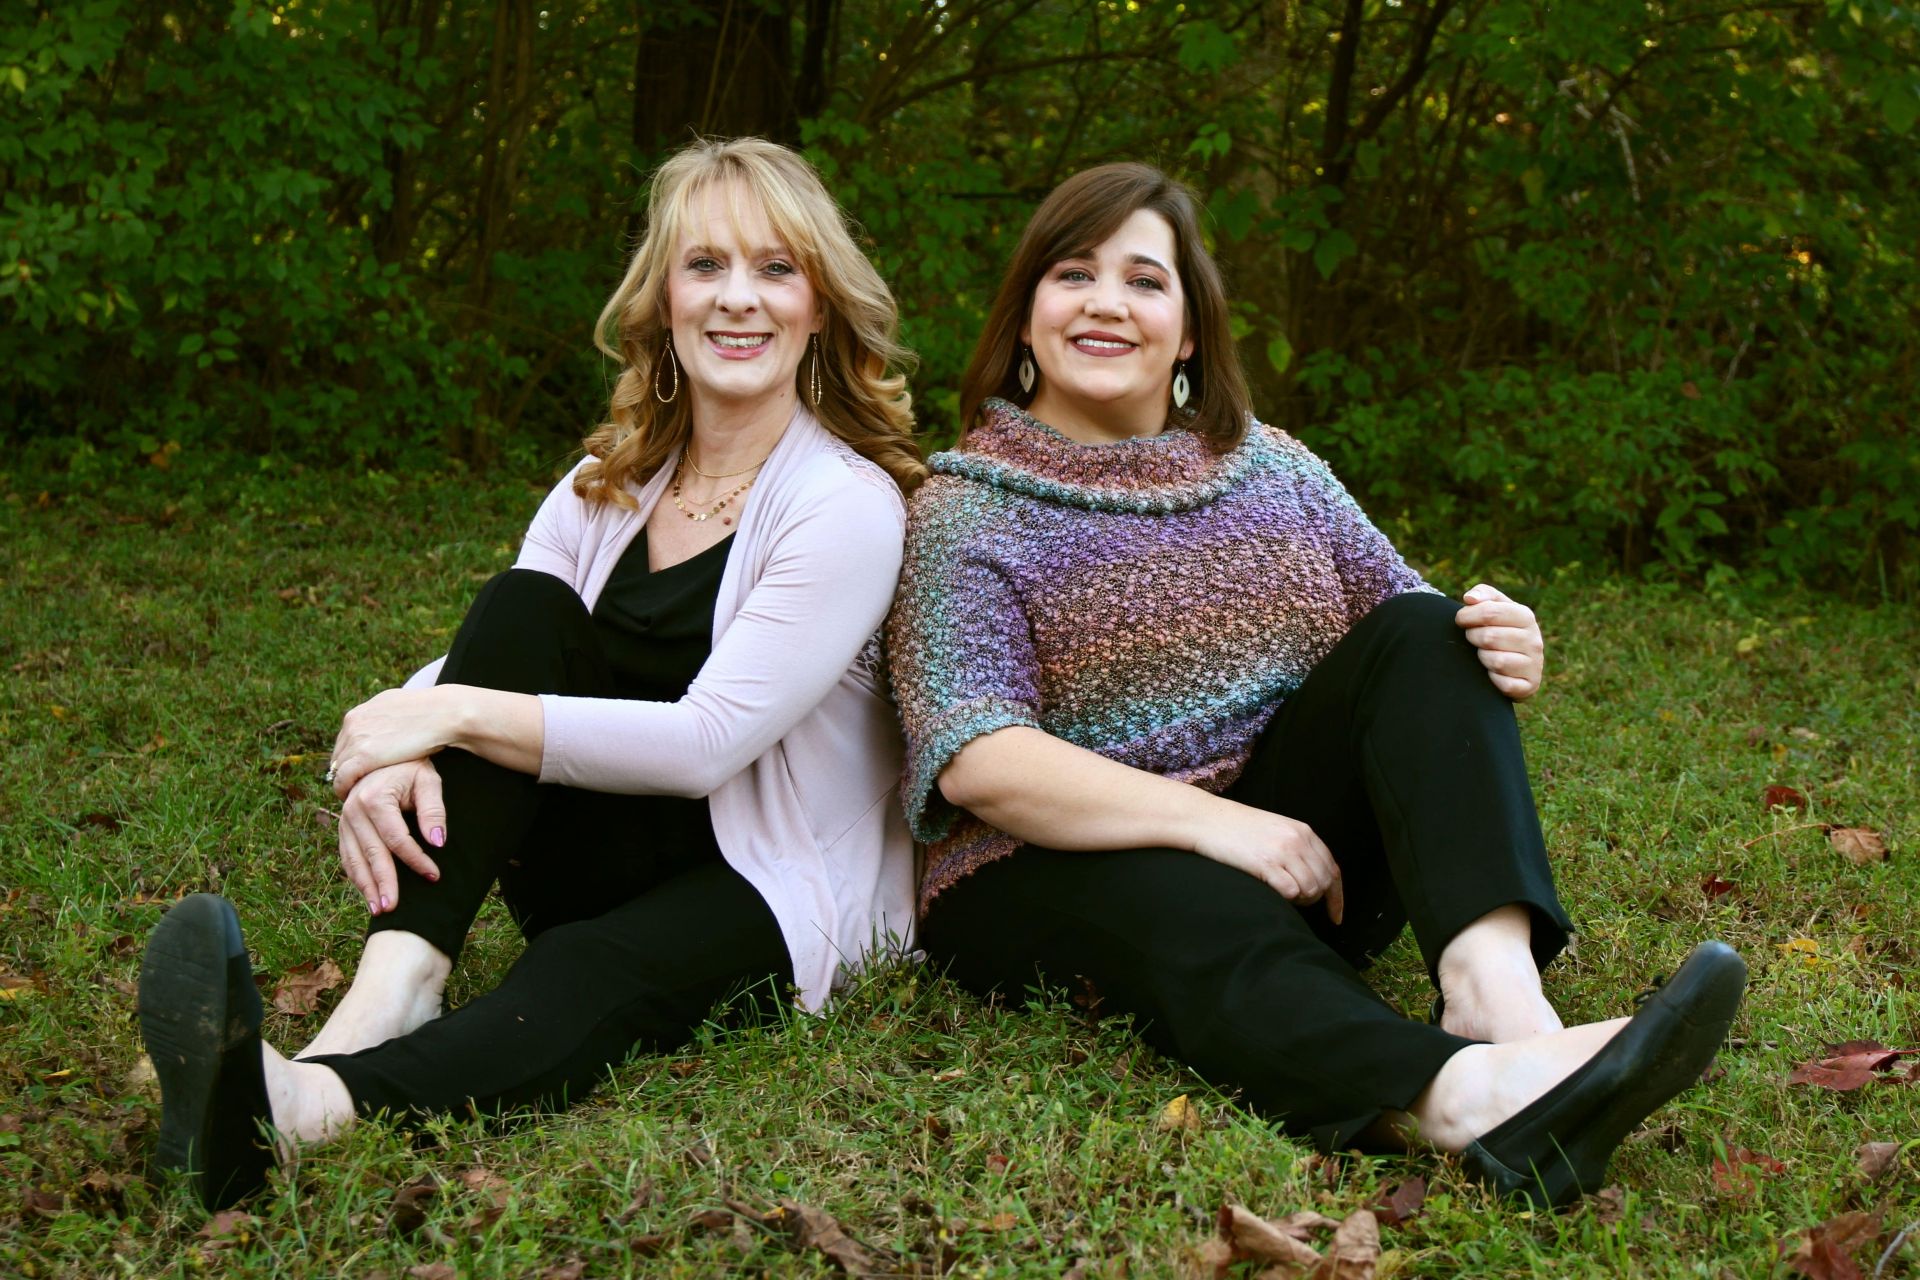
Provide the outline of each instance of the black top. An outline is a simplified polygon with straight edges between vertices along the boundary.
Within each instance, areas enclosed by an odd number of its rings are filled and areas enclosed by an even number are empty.
[[[616,564],[593,609],[594,623],[614,674],[618,697],[653,701],[675,701],[682,698],[711,652],[713,618],[718,591],[734,534],[682,562],[652,572],[649,567],[648,540],[644,525]],[[647,838],[686,847],[695,842],[715,847],[707,800],[662,795],[651,798],[658,810],[649,820]]]

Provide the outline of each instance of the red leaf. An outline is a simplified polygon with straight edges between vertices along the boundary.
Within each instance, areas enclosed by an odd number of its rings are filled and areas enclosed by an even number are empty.
[[[1841,1215],[1817,1226],[1801,1231],[1798,1247],[1784,1260],[1790,1269],[1812,1280],[1863,1280],[1863,1274],[1853,1255],[1861,1246],[1871,1244],[1880,1234],[1880,1218],[1878,1213],[1853,1212]]]
[[[1763,810],[1782,808],[1801,813],[1808,807],[1808,799],[1802,792],[1790,786],[1777,784],[1768,786],[1763,793]]]
[[[1869,1142],[1860,1145],[1855,1151],[1856,1162],[1862,1174],[1870,1180],[1876,1180],[1885,1174],[1899,1153],[1902,1144],[1895,1142]]]
[[[1832,1058],[1887,1050],[1889,1047],[1877,1041],[1869,1040],[1851,1040],[1826,1046],[1825,1050],[1827,1057]]]
[[[1920,1051],[1889,1049],[1870,1041],[1858,1041],[1836,1046],[1833,1056],[1800,1064],[1788,1078],[1788,1084],[1809,1084],[1838,1091],[1851,1091],[1862,1087],[1874,1079],[1877,1073],[1892,1066],[1900,1058]]]
[[[985,1160],[985,1166],[988,1173],[997,1176],[1006,1174],[1010,1166],[1010,1159],[1002,1154],[996,1152],[988,1154]]]
[[[1769,1155],[1744,1148],[1728,1148],[1723,1159],[1718,1157],[1713,1161],[1712,1174],[1714,1183],[1723,1193],[1739,1196],[1749,1195],[1757,1186],[1750,1170],[1757,1170],[1769,1177],[1786,1171],[1784,1163]]]
[[[1716,875],[1711,875],[1701,880],[1701,888],[1706,897],[1710,900],[1716,900],[1738,888],[1737,883],[1721,879]]]
[[[1420,1211],[1427,1193],[1427,1184],[1425,1178],[1416,1175],[1383,1192],[1371,1206],[1382,1223],[1396,1227]]]

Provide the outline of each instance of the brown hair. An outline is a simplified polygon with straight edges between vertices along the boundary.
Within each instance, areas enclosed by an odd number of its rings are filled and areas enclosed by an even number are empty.
[[[1199,201],[1191,189],[1155,168],[1139,163],[1114,163],[1083,171],[1060,184],[1032,215],[1009,264],[962,383],[959,416],[964,427],[972,427],[986,398],[996,396],[1024,406],[1032,399],[1018,384],[1019,334],[1028,317],[1034,291],[1047,270],[1060,260],[1085,254],[1106,240],[1135,212],[1145,208],[1163,216],[1174,231],[1176,267],[1186,297],[1188,333],[1195,346],[1186,367],[1192,391],[1190,428],[1223,453],[1243,440],[1251,415],[1251,400],[1230,331],[1225,289],[1219,270],[1204,246],[1199,223]]]
[[[856,243],[844,215],[808,162],[786,148],[760,138],[700,139],[676,153],[655,172],[651,184],[646,232],[595,328],[596,346],[622,366],[610,399],[608,418],[583,442],[591,459],[574,478],[575,493],[589,500],[635,505],[625,485],[649,479],[691,436],[690,396],[681,395],[662,405],[654,396],[654,380],[668,343],[667,276],[696,199],[720,183],[735,183],[737,199],[756,203],[812,285],[826,317],[819,339],[821,396],[816,404],[810,393],[810,356],[796,370],[797,394],[828,431],[886,470],[904,492],[913,490],[928,473],[913,433],[913,418],[905,373],[913,358],[897,337],[898,308],[887,286]]]

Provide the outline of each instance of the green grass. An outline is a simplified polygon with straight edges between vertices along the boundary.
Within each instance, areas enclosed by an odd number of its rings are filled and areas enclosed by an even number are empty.
[[[876,974],[826,1016],[708,1035],[682,1055],[636,1059],[593,1099],[562,1116],[442,1123],[416,1133],[370,1124],[279,1174],[235,1239],[214,1246],[181,1188],[147,1181],[156,1105],[140,1080],[132,991],[141,943],[169,899],[215,888],[239,904],[258,965],[271,976],[326,955],[351,968],[364,915],[337,877],[318,771],[341,711],[440,651],[475,585],[504,565],[538,494],[525,484],[324,475],[185,478],[159,473],[99,492],[60,476],[0,475],[0,745],[0,1132],[0,1273],[35,1276],[389,1274],[444,1260],[466,1276],[528,1276],[575,1258],[589,1275],[835,1274],[832,1262],[769,1226],[701,1227],[700,1210],[791,1199],[829,1211],[858,1240],[967,1275],[1058,1275],[1083,1258],[1093,1274],[1181,1275],[1223,1201],[1275,1216],[1306,1206],[1340,1217],[1416,1171],[1433,1182],[1424,1211],[1385,1233],[1384,1275],[1783,1275],[1776,1242],[1848,1209],[1883,1208],[1889,1236],[1920,1216],[1920,1153],[1869,1185],[1853,1166],[1858,1143],[1920,1138],[1920,1090],[1882,1082],[1845,1096],[1784,1083],[1794,1064],[1849,1037],[1920,1046],[1920,993],[1911,988],[1920,892],[1911,833],[1920,689],[1920,620],[1809,596],[1765,603],[1583,578],[1507,586],[1541,608],[1551,645],[1548,692],[1522,712],[1550,845],[1582,938],[1548,983],[1569,1020],[1616,1016],[1700,936],[1726,937],[1748,957],[1754,981],[1720,1077],[1661,1112],[1615,1159],[1625,1207],[1533,1216],[1495,1205],[1440,1158],[1321,1160],[1109,1022],[1090,1026],[1069,1003],[987,1009],[925,970]],[[1746,1196],[1717,1189],[1709,1166],[1721,1146],[1762,1150],[1786,1164]],[[489,911],[453,995],[483,987],[515,951],[512,927]],[[1894,851],[1887,863],[1855,868],[1833,852],[1813,821],[1880,828]],[[1380,987],[1409,1010],[1425,1008],[1418,961],[1404,940],[1377,971]],[[416,1231],[389,1229],[394,1190],[428,1174],[447,1180]],[[480,1167],[513,1186],[497,1221],[456,1175]],[[1155,1115],[1182,1092],[1200,1100],[1202,1129],[1161,1133]],[[1812,797],[1807,815],[1764,811],[1761,789],[1780,782]],[[293,1046],[317,1029],[320,1016],[269,1019],[269,1037]],[[1920,1247],[1897,1251],[1882,1275],[1915,1275]],[[1738,886],[1715,899],[1700,887],[1712,875]]]

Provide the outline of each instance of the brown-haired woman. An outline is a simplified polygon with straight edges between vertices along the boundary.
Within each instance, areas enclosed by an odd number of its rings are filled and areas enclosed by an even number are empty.
[[[1133,1014],[1148,1040],[1330,1149],[1416,1133],[1502,1193],[1558,1204],[1601,1186],[1610,1154],[1631,1127],[1699,1077],[1727,1030],[1744,986],[1744,964],[1724,944],[1703,943],[1633,1018],[1564,1028],[1542,993],[1539,972],[1563,947],[1571,926],[1555,894],[1510,703],[1539,687],[1543,648],[1532,612],[1481,585],[1462,609],[1426,587],[1312,453],[1253,418],[1227,326],[1227,302],[1189,191],[1150,167],[1122,163],[1076,175],[1041,204],[1017,248],[961,391],[967,434],[957,451],[936,455],[910,510],[907,565],[887,634],[908,746],[904,788],[908,818],[928,846],[920,894],[923,944],[965,985],[981,993],[1044,981],[1091,983],[1103,1010]],[[1438,1026],[1403,1019],[1355,972],[1410,923],[1445,1006]]]
[[[906,945],[911,926],[912,850],[894,794],[901,744],[876,654],[901,555],[904,496],[925,474],[913,437],[892,299],[813,170],[798,155],[761,140],[695,143],[664,164],[653,181],[647,233],[601,320],[601,348],[622,365],[607,423],[586,442],[589,455],[548,497],[529,529],[517,565],[482,588],[444,659],[346,715],[327,776],[343,800],[340,860],[375,918],[357,977],[317,1039],[292,1062],[260,1041],[261,1012],[236,914],[222,898],[195,894],[164,916],[148,946],[139,993],[142,1029],[162,1086],[161,1166],[188,1171],[209,1209],[230,1203],[262,1183],[274,1157],[259,1139],[266,1121],[289,1143],[329,1138],[361,1115],[546,1104],[579,1097],[631,1051],[679,1046],[728,993],[774,994],[793,984],[808,1009],[875,950]],[[474,916],[496,880],[529,946],[496,989],[441,1017],[441,993]]]

